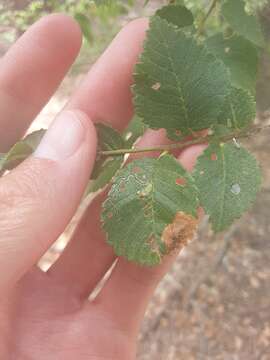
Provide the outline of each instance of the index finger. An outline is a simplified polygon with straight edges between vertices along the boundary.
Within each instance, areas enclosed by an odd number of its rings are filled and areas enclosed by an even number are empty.
[[[86,113],[94,122],[103,122],[108,124],[119,130],[124,129],[133,114],[131,86],[133,70],[134,66],[137,61],[145,36],[145,32],[148,26],[148,19],[137,19],[128,24],[115,38],[111,44],[92,68],[79,88],[76,92],[67,106],[69,108],[79,109]]]

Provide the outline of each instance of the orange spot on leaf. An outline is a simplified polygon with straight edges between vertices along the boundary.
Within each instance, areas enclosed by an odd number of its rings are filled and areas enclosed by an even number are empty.
[[[177,178],[175,182],[176,182],[176,185],[184,186],[186,183],[186,179],[182,178]]]
[[[211,159],[212,161],[216,161],[218,158],[216,153],[212,153],[211,155]]]
[[[108,218],[111,219],[113,218],[113,213],[111,212],[108,213]]]
[[[186,214],[183,212],[178,212],[175,217],[172,224],[170,224],[164,229],[161,240],[165,244],[168,254],[176,250],[181,249],[187,245],[193,238],[197,229],[198,225],[198,220],[190,215]]]

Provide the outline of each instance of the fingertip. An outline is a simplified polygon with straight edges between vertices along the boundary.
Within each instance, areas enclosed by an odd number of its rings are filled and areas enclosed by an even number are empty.
[[[66,55],[77,56],[81,46],[82,42],[82,34],[79,25],[72,17],[65,14],[58,13],[45,16],[32,26],[31,30],[39,28],[40,33],[39,34],[44,42],[48,45],[50,43],[59,53],[59,50],[65,51]]]
[[[111,44],[111,45],[108,49],[108,56],[115,56],[115,53],[118,51],[122,52],[125,56],[123,57],[122,61],[124,61],[123,66],[124,64],[129,72],[129,77],[132,82],[132,72],[133,68],[137,61],[139,56],[143,49],[143,43],[145,39],[146,33],[149,26],[149,20],[146,18],[139,18],[130,22],[122,28]]]
[[[109,123],[115,128],[119,130],[123,130],[133,115],[133,107],[131,87],[133,80],[133,70],[135,65],[142,50],[145,37],[145,33],[148,26],[148,20],[143,18],[132,21],[126,25],[118,34],[96,63],[92,67],[89,73],[79,89],[72,98],[68,106],[74,108],[80,108],[92,118],[94,122],[100,122]]]
[[[126,25],[123,28],[120,32],[119,34],[121,34],[121,32],[135,32],[137,36],[141,36],[140,35],[144,38],[145,36],[145,32],[149,27],[149,19],[145,17],[146,18],[138,18],[131,21]]]

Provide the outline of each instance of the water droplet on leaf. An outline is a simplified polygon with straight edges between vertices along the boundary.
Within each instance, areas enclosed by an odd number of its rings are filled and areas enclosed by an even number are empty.
[[[239,195],[241,191],[240,185],[238,184],[233,184],[231,188],[231,192],[236,195]]]

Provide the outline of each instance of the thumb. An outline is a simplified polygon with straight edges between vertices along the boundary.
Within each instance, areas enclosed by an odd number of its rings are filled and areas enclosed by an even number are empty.
[[[14,285],[39,259],[64,230],[71,219],[78,206],[89,178],[95,160],[96,150],[96,135],[94,126],[85,114],[79,111],[64,111],[56,119],[45,135],[35,153],[28,159],[13,171],[0,180],[0,292]]]

